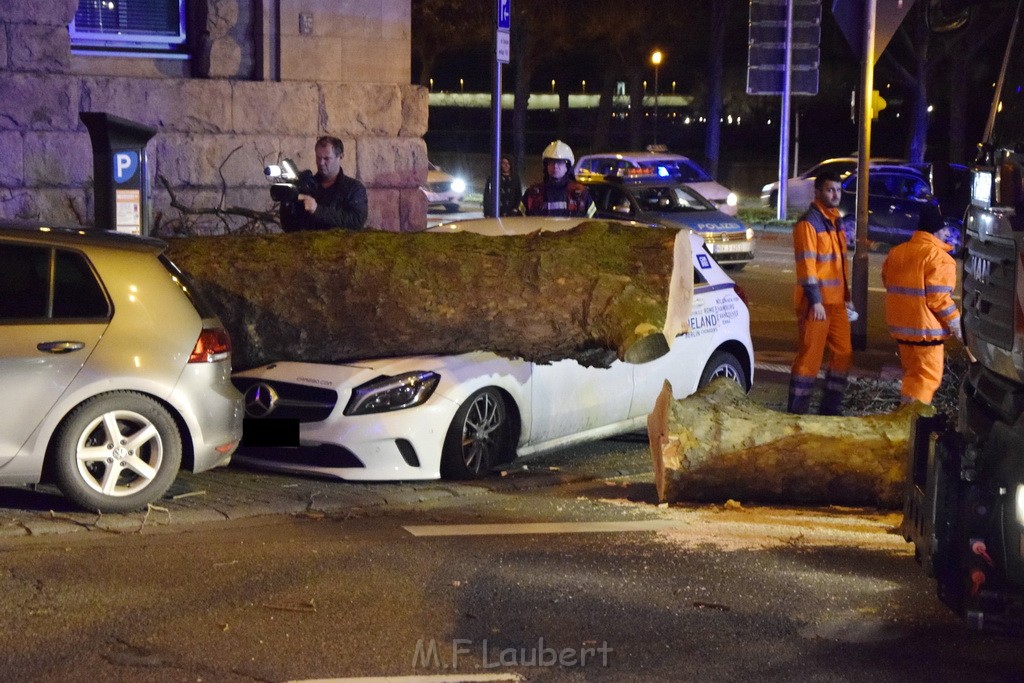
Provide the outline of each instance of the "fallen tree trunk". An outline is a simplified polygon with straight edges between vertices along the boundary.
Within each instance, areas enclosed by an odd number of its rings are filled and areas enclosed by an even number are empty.
[[[762,407],[750,401],[734,381],[717,380],[691,396],[675,402],[667,382],[647,422],[658,496],[662,502],[730,500],[816,504],[862,505],[892,508],[901,506],[906,476],[905,470],[912,418],[920,414],[934,414],[934,408],[914,403],[891,413],[860,417],[829,417],[780,413]]]
[[[330,231],[266,235],[237,235],[172,239],[167,252],[225,324],[233,339],[235,368],[246,368],[277,360],[325,362],[417,354],[452,354],[480,350],[541,362],[573,357],[585,365],[606,366],[615,358],[641,362],[666,352],[668,340],[687,330],[692,298],[692,265],[689,239],[685,233],[591,220],[567,231],[496,237],[467,233],[407,233]]]

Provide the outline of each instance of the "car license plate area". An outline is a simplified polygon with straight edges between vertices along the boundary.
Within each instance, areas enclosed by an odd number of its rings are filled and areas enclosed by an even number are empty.
[[[286,448],[299,446],[299,419],[263,419],[243,418],[243,428],[242,447],[271,447]]]
[[[712,253],[730,253],[750,251],[749,243],[745,242],[735,242],[727,243],[712,243],[708,245],[711,249]]]

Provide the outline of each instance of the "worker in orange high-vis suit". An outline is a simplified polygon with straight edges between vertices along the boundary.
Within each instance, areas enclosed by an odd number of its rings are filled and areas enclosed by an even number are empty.
[[[840,215],[837,207],[841,197],[841,179],[836,173],[826,172],[817,176],[814,185],[814,199],[808,210],[794,226],[793,241],[797,280],[794,299],[798,324],[798,346],[792,369],[789,390],[788,412],[801,414],[808,413],[817,377],[823,363],[826,347],[829,353],[824,390],[818,412],[823,415],[841,415],[848,374],[853,361],[850,327],[851,310],[846,241],[845,235],[839,224]]]
[[[901,388],[901,402],[905,403],[916,400],[929,405],[941,383],[944,363],[944,340],[951,335],[962,341],[960,314],[952,298],[956,282],[956,263],[949,253],[953,248],[947,243],[949,232],[937,207],[928,203],[922,212],[919,225],[909,241],[892,248],[883,265],[882,278],[885,289],[885,318],[891,336],[897,341],[900,360],[904,373]]]

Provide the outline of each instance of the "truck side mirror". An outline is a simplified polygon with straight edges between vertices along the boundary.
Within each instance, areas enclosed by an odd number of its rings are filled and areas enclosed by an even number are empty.
[[[949,7],[952,3],[948,0],[927,0],[925,15],[926,22],[930,30],[935,33],[949,33],[963,28],[970,21],[971,12],[969,7]]]

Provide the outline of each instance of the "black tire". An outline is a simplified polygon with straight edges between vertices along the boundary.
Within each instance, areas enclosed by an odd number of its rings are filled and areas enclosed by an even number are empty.
[[[153,399],[134,392],[115,392],[91,398],[73,410],[58,429],[52,445],[50,465],[57,485],[68,498],[83,508],[103,512],[125,512],[142,508],[162,495],[177,476],[182,456],[181,435],[171,414]],[[116,468],[116,478],[108,479],[114,473]]]
[[[513,458],[512,428],[504,400],[499,391],[493,388],[484,388],[471,395],[457,411],[449,428],[443,445],[441,467],[442,477],[448,479],[477,479],[486,476],[492,467],[500,463],[509,461]]]
[[[458,212],[460,208],[459,204],[450,203],[443,205],[447,212],[452,213]]]
[[[737,272],[742,271],[747,264],[747,262],[741,262],[739,263],[729,263],[721,264],[724,270],[732,272]]]
[[[733,354],[725,351],[716,351],[709,360],[700,378],[698,388],[702,388],[708,385],[711,381],[720,377],[731,379],[741,386],[745,392],[749,390],[749,381],[741,363]]]

